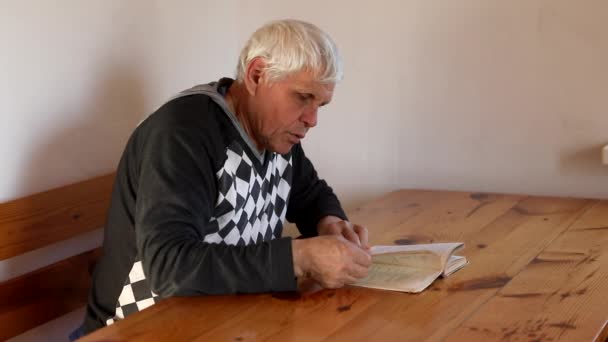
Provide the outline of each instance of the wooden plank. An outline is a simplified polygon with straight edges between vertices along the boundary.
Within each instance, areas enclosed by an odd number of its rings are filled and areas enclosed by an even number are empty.
[[[226,322],[228,317],[233,317],[240,312],[244,311],[244,307],[253,307],[271,299],[270,295],[237,295],[232,296],[186,297],[178,297],[170,298],[133,315],[129,316],[128,320],[119,321],[107,328],[99,330],[93,334],[86,336],[79,341],[83,342],[101,336],[107,336],[108,332],[112,334],[111,340],[169,341],[192,341],[198,336]],[[167,321],[180,322],[179,324],[166,324]],[[150,329],[151,326],[164,328],[158,330]],[[190,315],[195,311],[197,315]],[[189,327],[184,330],[184,326]]]
[[[433,242],[458,240],[466,243],[465,255],[471,260],[471,264],[448,278],[438,280],[430,289],[419,294],[408,294],[351,287],[335,290],[322,290],[305,294],[284,295],[230,296],[169,299],[89,336],[83,341],[120,340],[146,340],[160,337],[193,340],[266,340],[273,341],[296,340],[358,341],[377,340],[441,340],[446,338],[491,300],[548,246],[552,245],[569,227],[596,207],[596,201],[581,199],[530,197],[509,195],[409,190],[392,193],[365,206],[350,214],[351,220],[366,225],[370,230],[372,244]]]
[[[454,193],[413,190],[393,193],[358,209],[355,213],[350,215],[351,221],[361,223],[369,227],[372,241],[375,245],[380,241],[404,243],[429,242],[440,238],[429,232],[419,232],[417,228],[437,229],[452,225],[459,221],[466,221],[469,226],[483,227],[518,203],[521,197],[495,195],[493,203],[481,204],[478,198],[489,199],[489,195]],[[299,341],[319,340],[338,331],[343,327],[353,325],[352,321],[382,300],[392,303],[404,294],[349,287],[338,291],[327,290],[315,295],[312,300],[317,297],[332,296],[334,302],[329,301],[311,311],[303,309],[300,304],[310,302],[310,298],[303,296],[292,310],[277,315],[276,306],[261,305],[254,310],[255,314],[244,312],[238,314],[220,327],[198,337],[202,340],[223,340],[247,336],[247,332],[256,331],[255,338],[272,341],[294,340]],[[269,324],[269,320],[277,316],[290,318],[281,326]],[[483,206],[487,216],[485,220],[467,213],[476,212]],[[404,234],[407,230],[415,231],[415,234]]]
[[[387,233],[381,240],[389,241],[398,233],[413,236],[427,236],[434,241],[450,241],[454,237],[461,237],[468,247],[463,253],[470,261],[470,265],[448,278],[437,281],[430,290],[417,295],[382,292],[383,298],[349,323],[348,327],[329,335],[328,340],[350,341],[379,340],[391,340],[397,338],[408,340],[442,340],[505,285],[552,240],[569,226],[592,205],[590,201],[553,198],[526,198],[494,196],[483,199],[489,202],[469,216],[474,209],[469,202],[470,194],[449,194],[452,214],[437,212],[431,209],[419,223],[409,226],[411,234],[402,228]],[[502,205],[495,205],[506,199],[512,200],[511,207],[505,210]],[[467,226],[467,222],[481,222],[477,225]],[[457,217],[447,220],[449,214]],[[471,197],[480,198],[484,196],[475,195]]]
[[[608,341],[608,320],[606,320],[603,326],[600,331],[593,340],[595,342],[604,342]]]
[[[199,341],[237,340],[241,338],[271,341],[317,341],[325,337],[330,333],[348,325],[350,321],[377,301],[378,297],[369,295],[369,291],[358,288],[344,288],[339,290],[324,290],[301,296],[276,296],[272,298],[272,305],[268,305],[270,301],[265,301],[245,312],[240,313],[220,326],[197,337]],[[280,324],[276,324],[278,319],[282,320]],[[306,328],[302,329],[303,324]]]
[[[183,298],[171,298],[104,329],[82,339],[82,342],[90,340],[133,340],[146,341],[150,340],[201,341],[216,341],[265,340],[269,338],[275,340],[304,341],[317,340],[326,329],[336,329],[341,326],[340,320],[348,321],[368,305],[365,292],[360,289],[319,290],[308,295],[282,294],[219,296]],[[307,331],[289,329],[289,321],[304,319],[309,323]],[[179,321],[179,324],[166,324],[167,321]],[[154,326],[164,326],[164,329],[149,329]]]
[[[48,321],[81,307],[86,303],[90,282],[90,272],[101,253],[101,249],[96,249],[59,262],[42,269],[0,284],[0,329],[0,341],[17,335]]]
[[[450,336],[449,341],[526,340],[549,341],[563,340],[574,341],[592,341],[608,317],[608,267],[608,230],[592,229],[580,229],[566,231],[555,240],[501,290]]]
[[[370,215],[361,217],[358,221],[364,222],[370,228],[370,241],[374,244],[397,244],[428,243],[442,241],[456,241],[468,239],[475,236],[484,227],[496,220],[525,198],[521,196],[508,196],[504,195],[454,192],[446,192],[426,191],[423,197],[419,195],[417,200],[412,200],[409,192],[400,193],[401,198],[395,197],[393,203],[404,203],[405,209],[393,211],[384,210],[378,215],[380,219],[370,224]],[[404,216],[412,205],[415,214]],[[394,217],[401,217],[398,223],[394,224]]]
[[[110,174],[26,197],[5,203],[0,205],[0,261],[57,242],[67,239],[82,233],[102,227],[105,221],[111,195],[111,191],[115,175]]]
[[[608,200],[603,201],[599,201],[588,211],[578,220],[574,223],[570,230],[585,229],[583,230],[592,229],[608,229]]]

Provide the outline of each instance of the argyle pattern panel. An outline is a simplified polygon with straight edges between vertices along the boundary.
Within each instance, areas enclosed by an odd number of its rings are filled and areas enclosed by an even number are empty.
[[[133,266],[126,280],[121,293],[119,297],[116,309],[115,316],[106,320],[106,325],[110,325],[119,320],[131,314],[142,310],[154,304],[159,300],[158,295],[152,292],[144,274],[141,261],[136,261]]]
[[[258,173],[248,155],[242,151],[238,144],[227,150],[227,159],[223,168],[216,173],[219,191],[216,208],[210,222],[209,231],[203,241],[210,243],[224,243],[228,245],[246,245],[274,239],[280,237],[285,219],[292,175],[292,160],[289,156],[287,160],[280,154],[273,154],[264,175]]]
[[[244,246],[280,238],[285,220],[292,180],[292,154],[282,155],[274,153],[269,156],[269,160],[263,173],[259,173],[249,156],[238,143],[233,143],[226,149],[226,160],[222,168],[216,173],[218,188],[218,195],[213,215],[209,221],[203,241],[209,243]],[[142,310],[154,304],[160,300],[159,296],[152,291],[143,271],[142,264],[138,259],[134,264],[126,280],[118,300],[115,316],[107,319],[106,324],[109,325],[134,313]]]

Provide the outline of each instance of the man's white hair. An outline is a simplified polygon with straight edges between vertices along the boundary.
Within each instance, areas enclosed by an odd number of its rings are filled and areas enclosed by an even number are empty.
[[[269,81],[277,81],[293,73],[305,70],[312,71],[317,80],[324,83],[335,83],[341,80],[343,76],[343,68],[342,61],[335,43],[329,35],[313,24],[297,20],[289,19],[270,22],[254,32],[241,51],[237,68],[236,80],[243,81],[249,63],[257,57],[261,57],[266,61],[265,75]]]

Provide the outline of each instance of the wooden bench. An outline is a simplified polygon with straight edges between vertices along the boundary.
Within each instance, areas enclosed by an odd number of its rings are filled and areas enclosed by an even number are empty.
[[[100,228],[104,225],[109,204],[115,174],[110,174],[0,204],[0,260],[6,260],[77,236]],[[102,249],[96,248],[10,280],[0,283],[0,340],[6,340],[85,305],[90,285],[90,275]]]

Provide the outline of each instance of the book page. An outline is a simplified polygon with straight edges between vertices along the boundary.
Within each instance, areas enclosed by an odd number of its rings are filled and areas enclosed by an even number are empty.
[[[444,277],[446,277],[457,271],[462,268],[468,264],[466,257],[462,256],[458,256],[452,255],[449,259],[449,260],[442,275]]]
[[[433,270],[424,270],[417,268],[408,267],[385,264],[373,264],[369,270],[368,276],[360,280],[354,284],[356,286],[406,292],[417,293],[422,291],[432,283],[442,272]]]
[[[372,255],[390,253],[404,253],[420,251],[429,251],[436,254],[441,255],[448,255],[457,249],[463,246],[463,243],[459,242],[455,243],[441,243],[423,244],[401,245],[379,245],[371,247],[371,251]]]
[[[442,243],[388,246],[372,246],[371,251],[373,263],[366,278],[360,280],[353,285],[358,286],[388,290],[416,293],[421,292],[440,276],[446,277],[455,272],[466,265],[468,260],[464,257],[452,255],[463,247],[464,243],[456,243]]]
[[[400,266],[415,268],[422,270],[433,271],[442,271],[443,269],[440,256],[425,250],[420,251],[416,251],[405,253],[389,253],[372,255],[373,264],[380,264]]]
[[[375,246],[371,247],[372,256],[390,253],[412,253],[426,251],[438,255],[440,259],[441,268],[443,269],[447,264],[449,257],[464,246],[464,244],[460,242],[454,243],[440,243],[424,244],[402,245],[395,246],[391,245],[383,246]]]

